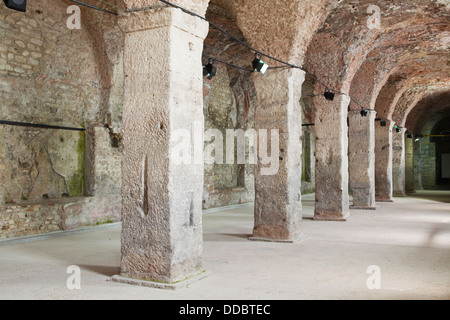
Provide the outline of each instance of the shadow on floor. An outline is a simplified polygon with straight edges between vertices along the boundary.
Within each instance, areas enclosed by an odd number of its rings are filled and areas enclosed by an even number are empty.
[[[446,203],[450,203],[450,191],[448,190],[419,190],[421,191],[417,191],[414,193],[408,194],[408,196],[414,198],[418,198],[426,200],[441,202]]]
[[[203,236],[203,240],[206,242],[240,242],[244,240],[248,240],[253,235],[249,234],[237,234],[217,233],[204,233]]]
[[[105,266],[93,265],[79,265],[79,267],[83,270],[88,270],[98,274],[103,275],[109,277],[120,274],[120,267]]]

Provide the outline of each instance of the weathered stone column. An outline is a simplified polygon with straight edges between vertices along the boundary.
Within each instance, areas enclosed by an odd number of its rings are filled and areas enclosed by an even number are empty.
[[[393,193],[392,170],[392,133],[394,122],[387,120],[376,122],[375,126],[376,130],[375,155],[375,163],[376,199],[377,202],[393,202]],[[381,125],[385,123],[385,126]]]
[[[290,242],[300,239],[302,231],[301,178],[302,133],[300,100],[302,84],[304,80],[304,75],[300,70],[291,69],[289,70],[269,70],[265,75],[257,74],[253,77],[257,93],[258,105],[256,109],[255,120],[256,131],[259,135],[258,164],[255,169],[255,224],[252,240],[264,240]],[[265,165],[262,150],[266,149],[273,161],[270,165]],[[271,133],[279,134],[279,145],[276,144]],[[261,139],[261,132],[267,131],[267,139]]]
[[[353,194],[353,206],[350,208],[374,210],[375,206],[375,123],[376,111],[368,111],[367,117],[362,117],[360,111],[349,111],[349,166],[350,184]]]
[[[180,281],[202,272],[202,197],[203,187],[203,124],[202,68],[201,59],[204,39],[208,31],[208,23],[173,8],[161,9],[129,14],[119,19],[120,26],[125,34],[124,59],[124,71],[125,75],[123,116],[124,146],[122,167],[123,183],[122,191],[123,205],[121,276],[125,278],[134,278],[169,283]],[[185,148],[186,156],[194,149],[192,139],[197,134],[201,150],[194,150],[194,155],[200,159],[194,162],[193,157],[185,157],[186,162],[181,164],[179,151]]]
[[[348,188],[349,184],[348,161],[348,128],[347,124],[348,108],[350,98],[345,95],[336,95],[333,101],[329,101],[322,97],[316,97],[314,100],[316,111],[315,119],[316,145],[316,193],[315,220],[330,220],[345,221],[349,215],[349,193]]]
[[[423,161],[422,142],[423,138],[417,136],[418,140],[419,141],[415,141],[413,145],[413,164],[414,190],[423,190],[423,180],[422,176],[423,168]]]
[[[6,166],[5,161],[6,151],[6,147],[4,142],[0,146],[0,212],[5,204],[5,198],[6,194],[5,190],[6,180],[6,171],[5,173]],[[3,126],[0,126],[0,138],[3,142],[4,141]]]
[[[407,193],[411,193],[415,191],[414,186],[414,161],[413,157],[414,143],[414,139],[412,135],[411,138],[407,138],[405,142],[405,179],[406,191]]]
[[[393,133],[393,166],[392,170],[393,180],[393,192],[394,196],[401,197],[406,196],[406,185],[405,178],[406,180],[405,171],[405,133],[402,129],[402,133]]]

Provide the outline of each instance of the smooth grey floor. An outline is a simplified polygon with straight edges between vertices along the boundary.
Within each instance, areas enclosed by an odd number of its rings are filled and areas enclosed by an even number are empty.
[[[352,210],[348,222],[321,222],[312,220],[314,200],[312,195],[303,196],[304,225],[305,239],[293,244],[248,241],[253,227],[253,205],[206,211],[204,215],[204,265],[210,274],[207,278],[176,291],[138,287],[109,281],[110,277],[119,273],[120,259],[120,224],[82,232],[43,238],[35,238],[30,241],[0,246],[0,299],[124,299],[195,300],[244,300],[355,299],[450,299],[450,191],[422,192],[406,198],[395,198],[395,203],[378,203],[376,211]],[[69,290],[67,286],[68,275],[67,268],[72,265],[78,266],[81,271],[81,290]],[[369,266],[376,266],[380,269],[381,289],[369,290],[366,283],[372,274],[367,273]]]

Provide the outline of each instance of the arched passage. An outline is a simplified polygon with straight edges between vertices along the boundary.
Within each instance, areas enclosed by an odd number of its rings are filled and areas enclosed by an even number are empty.
[[[435,154],[436,162],[436,183],[437,188],[441,188],[450,189],[450,122],[450,116],[441,120],[432,128],[430,136],[430,142],[435,144],[436,156]]]
[[[250,151],[250,141],[246,141],[244,150],[238,150],[242,147],[240,139],[235,142],[231,156],[228,143],[232,143],[228,137],[227,133],[239,136],[240,132],[250,134],[254,128],[256,94],[252,77],[251,63],[255,57],[251,51],[215,28],[210,27],[208,36],[205,40],[203,54],[203,65],[206,66],[210,61],[217,69],[216,75],[210,79],[205,75],[204,80],[204,100],[205,132],[211,131],[210,141],[206,141],[208,146],[214,146],[217,138],[223,142],[223,150],[214,150],[212,155],[220,153],[221,157],[212,163],[205,165],[205,179],[203,197],[203,205],[204,209],[250,202],[254,202],[254,160],[250,159]],[[206,18],[213,23],[242,41],[247,42],[240,31],[227,9],[211,3],[207,11]],[[240,151],[246,155],[244,162],[237,156]],[[235,159],[230,164],[225,160],[230,159]]]
[[[442,88],[433,93],[426,96],[416,104],[407,117],[406,124],[410,131],[411,135],[409,140],[410,148],[409,152],[411,155],[406,167],[407,185],[407,190],[438,189],[446,186],[447,182],[442,173],[445,169],[445,162],[446,156],[442,157],[442,154],[446,154],[447,150],[448,141],[445,136],[445,124],[448,119],[449,103],[449,95],[445,88]]]

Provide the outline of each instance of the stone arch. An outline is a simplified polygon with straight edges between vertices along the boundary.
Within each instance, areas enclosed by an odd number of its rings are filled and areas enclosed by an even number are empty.
[[[444,87],[442,88],[438,88],[424,96],[420,101],[415,104],[411,111],[407,114],[406,126],[412,134],[418,135],[422,134],[426,123],[430,123],[428,119],[435,118],[434,122],[445,116],[450,108],[450,101],[448,88]]]

